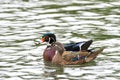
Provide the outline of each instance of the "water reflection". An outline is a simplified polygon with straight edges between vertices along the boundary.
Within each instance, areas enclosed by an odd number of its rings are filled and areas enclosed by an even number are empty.
[[[119,21],[120,23],[119,11],[120,1],[116,0],[96,0],[89,1],[89,0],[84,1],[74,0],[71,1],[67,0],[11,0],[0,0],[0,36],[0,75],[0,79],[3,80],[43,80],[46,78],[47,80],[62,79],[74,79],[78,80],[80,79],[87,80],[91,79],[98,80],[104,80],[102,79],[111,80],[118,80],[120,75],[119,73],[120,67],[119,69],[120,62],[119,58],[120,48],[119,38],[120,36],[120,29],[119,25],[120,25]],[[43,63],[42,53],[45,47],[45,45],[41,45],[37,47],[33,44],[35,39],[39,39],[41,34],[45,32],[52,32],[56,34],[57,36],[57,40],[64,43],[75,42],[81,41],[84,40],[93,39],[94,41],[92,46],[90,47],[98,47],[105,46],[107,47],[102,54],[99,55],[95,60],[95,62],[92,62],[87,64],[81,65],[60,67],[56,66],[51,66],[45,65],[44,61]]]
[[[85,72],[84,71],[80,71],[86,66],[89,67],[87,66],[91,67],[96,65],[97,64],[93,61],[92,63],[88,63],[81,65],[71,65],[63,66],[53,65],[49,63],[46,64],[44,68],[44,74],[43,74],[45,78],[46,76],[46,79],[54,80],[55,79],[68,79],[66,80],[71,79],[80,79],[80,77],[78,77],[84,75]],[[88,76],[90,74],[91,76],[92,72],[87,71],[88,73],[87,72]],[[84,70],[88,70],[90,69],[86,69]]]

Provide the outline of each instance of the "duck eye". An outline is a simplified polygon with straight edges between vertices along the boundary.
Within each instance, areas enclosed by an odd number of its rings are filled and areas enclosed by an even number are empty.
[[[45,39],[49,39],[49,36],[46,36]]]
[[[49,36],[46,36],[44,37],[46,42],[50,41],[49,40]]]

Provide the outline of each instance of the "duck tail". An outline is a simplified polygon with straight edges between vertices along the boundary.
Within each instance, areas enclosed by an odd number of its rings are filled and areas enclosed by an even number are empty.
[[[102,51],[106,48],[104,47],[100,47],[102,48],[95,49],[90,52],[90,53],[85,59],[86,62],[89,62],[95,59],[98,55],[98,54],[102,53]]]

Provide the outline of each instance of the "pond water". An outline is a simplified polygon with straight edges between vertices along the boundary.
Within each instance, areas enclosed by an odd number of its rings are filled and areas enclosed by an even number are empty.
[[[0,80],[92,80],[120,80],[120,0],[0,0]],[[46,45],[35,46],[34,41],[35,40],[40,38],[41,34],[47,32],[51,32],[56,34],[57,35],[57,39],[58,41],[63,43],[76,42],[93,39],[94,41],[92,45],[89,47],[106,47],[106,48],[93,62],[81,65],[76,65],[72,66],[72,65],[61,67],[49,65],[44,65],[42,54],[43,51],[46,46]]]

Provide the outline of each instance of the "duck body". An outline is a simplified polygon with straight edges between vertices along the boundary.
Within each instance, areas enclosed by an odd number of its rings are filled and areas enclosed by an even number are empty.
[[[98,48],[97,50],[93,50],[89,51],[90,50],[86,51],[65,51],[64,47],[61,43],[57,42],[53,43],[52,44],[52,45],[47,46],[45,50],[44,51],[43,55],[44,61],[46,61],[49,62],[47,61],[54,63],[52,64],[67,65],[71,64],[69,65],[81,64],[92,61],[93,60],[98,56],[98,54],[102,52],[103,50],[103,48]]]

